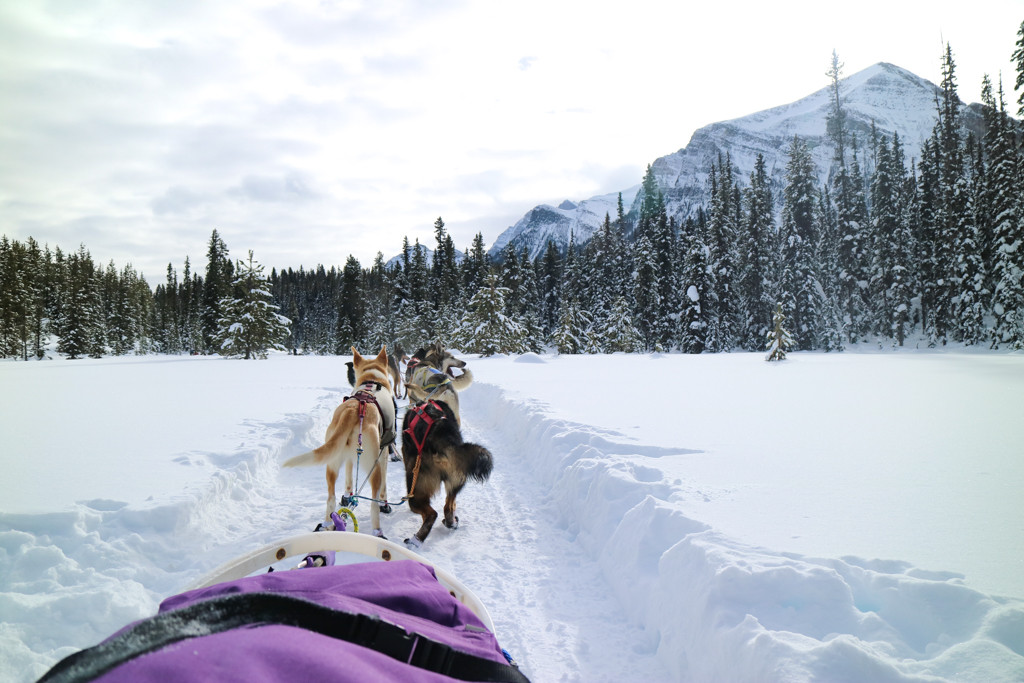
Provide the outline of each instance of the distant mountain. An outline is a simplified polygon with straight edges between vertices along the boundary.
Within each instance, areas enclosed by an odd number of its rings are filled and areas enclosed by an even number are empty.
[[[763,154],[776,196],[775,209],[781,209],[781,191],[784,186],[788,152],[794,136],[800,136],[809,146],[822,184],[827,180],[832,167],[833,148],[826,136],[826,118],[831,108],[831,90],[829,85],[798,101],[742,117],[709,125],[697,130],[683,149],[655,160],[650,167],[665,198],[668,213],[680,222],[706,203],[707,181],[711,165],[728,154],[740,185],[747,186],[758,153]],[[856,135],[862,168],[868,174],[873,168],[869,155],[873,121],[877,134],[890,137],[894,131],[900,136],[908,164],[915,163],[922,144],[931,134],[936,120],[936,100],[940,87],[902,68],[886,63],[878,63],[840,81],[840,91],[849,131]],[[488,253],[494,258],[510,243],[518,253],[525,246],[532,256],[543,252],[550,238],[563,250],[572,231],[578,244],[586,242],[603,221],[606,211],[614,218],[617,192],[580,202],[571,209],[542,205],[535,208],[497,238]],[[964,108],[964,122],[968,130],[982,131],[981,104]],[[641,199],[638,185],[621,193],[629,214],[636,215]]]
[[[571,235],[577,244],[587,242],[604,221],[606,214],[613,219],[617,216],[618,192],[591,198],[577,203],[566,200],[556,207],[545,204],[537,206],[516,223],[501,234],[488,251],[490,259],[498,259],[509,244],[513,245],[516,255],[520,254],[525,246],[530,258],[534,259],[545,251],[549,241],[553,241],[561,252],[565,253]],[[639,185],[621,192],[624,207],[630,207],[639,191]]]

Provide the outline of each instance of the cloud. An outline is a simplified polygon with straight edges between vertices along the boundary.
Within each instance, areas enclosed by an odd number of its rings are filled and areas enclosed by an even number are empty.
[[[526,71],[530,69],[537,60],[537,58],[533,56],[528,56],[520,59],[518,63],[518,68],[522,71]]]
[[[296,171],[289,171],[279,176],[257,175],[249,175],[244,177],[239,185],[228,190],[227,194],[233,198],[259,202],[288,204],[313,200],[318,198],[319,194],[313,189],[310,179],[306,174]]]

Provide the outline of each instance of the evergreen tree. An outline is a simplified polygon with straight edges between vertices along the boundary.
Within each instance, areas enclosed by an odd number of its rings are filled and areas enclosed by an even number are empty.
[[[634,247],[634,274],[633,293],[636,315],[635,324],[640,334],[641,342],[644,350],[660,350],[660,339],[662,307],[660,297],[661,287],[654,248],[647,234],[641,233]]]
[[[431,268],[432,291],[434,308],[439,312],[452,308],[460,293],[460,275],[456,258],[455,247],[451,237],[446,231],[442,218],[438,217],[434,224],[434,231],[437,244]]]
[[[500,353],[522,353],[529,349],[526,343],[526,329],[512,317],[506,314],[506,298],[510,292],[506,287],[501,286],[496,275],[489,275],[470,301],[466,312],[452,338],[455,345],[468,353],[477,353],[488,356]]]
[[[765,359],[771,361],[785,360],[787,352],[792,349],[795,345],[794,339],[785,326],[785,322],[786,318],[783,312],[782,304],[781,303],[776,306],[775,312],[773,314],[772,326],[767,336],[767,346],[768,354]]]
[[[953,275],[957,288],[951,301],[951,319],[950,326],[954,339],[968,345],[982,343],[986,333],[985,319],[986,305],[990,298],[987,288],[987,270],[984,260],[985,243],[984,228],[987,218],[981,215],[986,198],[983,167],[974,165],[974,137],[969,136],[964,160],[972,163],[969,170],[965,164],[965,173],[968,177],[969,188],[966,193],[965,214],[958,222],[959,233],[953,256]]]
[[[462,265],[463,289],[470,297],[483,285],[484,280],[488,273],[489,265],[487,253],[485,249],[482,234],[478,232],[474,238],[473,242]]]
[[[554,241],[548,241],[541,265],[538,286],[542,304],[542,312],[541,321],[544,334],[546,338],[550,337],[557,325],[559,319],[562,273],[562,260]]]
[[[1015,63],[1016,76],[1015,89],[1021,91],[1017,101],[1019,105],[1017,116],[1024,116],[1024,22],[1023,20],[1017,33],[1016,49],[1012,54],[1011,58]]]
[[[763,155],[759,153],[750,177],[750,184],[745,193],[746,212],[739,247],[739,273],[737,291],[741,314],[739,344],[749,351],[759,350],[770,326],[773,307],[769,278],[774,271],[773,257],[776,234],[771,188]]]
[[[710,290],[710,277],[708,260],[709,250],[703,239],[704,230],[702,212],[696,222],[691,223],[684,232],[682,252],[682,266],[680,277],[684,296],[681,300],[681,306],[677,336],[677,346],[685,353],[697,354],[703,352],[707,345],[708,324],[703,304]]]
[[[211,235],[207,251],[207,265],[202,300],[202,324],[204,351],[208,353],[217,351],[217,340],[220,322],[225,313],[221,307],[223,302],[231,299],[234,277],[233,268],[228,249],[215,228]]]
[[[246,359],[266,359],[269,350],[286,350],[282,343],[288,336],[289,320],[278,313],[278,306],[271,303],[272,297],[267,279],[263,273],[263,266],[254,260],[251,249],[247,261],[239,261],[233,289],[239,293],[238,298],[229,298],[222,301],[220,307],[225,313],[220,320],[216,336],[218,352],[227,356],[240,356]]]
[[[589,313],[580,307],[579,303],[573,296],[562,302],[558,326],[551,340],[558,354],[577,354],[594,352],[594,341],[591,331],[592,319]]]
[[[993,246],[992,265],[992,279],[994,286],[992,302],[993,324],[991,333],[993,347],[1008,346],[1015,349],[1024,348],[1024,199],[1024,183],[1021,178],[1020,159],[1015,148],[1014,123],[1005,112],[1005,105],[1000,91],[999,109],[988,137],[988,146],[990,169],[988,173],[991,205]]]
[[[366,301],[363,271],[358,259],[350,255],[347,259],[342,272],[341,288],[338,303],[337,323],[335,335],[335,354],[343,355],[354,346],[365,346],[367,329],[366,322]]]
[[[63,294],[61,309],[60,334],[57,348],[59,352],[67,354],[70,359],[76,359],[86,355],[100,357],[103,352],[102,304],[100,295],[99,280],[90,254],[82,243],[77,251],[68,256],[67,261],[66,285]]]
[[[596,333],[605,353],[621,352],[638,352],[641,348],[640,333],[634,326],[632,322],[631,307],[625,297],[619,296],[612,303],[611,310],[603,325]]]
[[[815,214],[817,192],[814,185],[814,167],[807,144],[798,137],[794,137],[788,161],[780,232],[782,263],[781,291],[784,310],[792,311],[791,317],[797,349],[812,349],[821,328],[822,291],[818,278],[818,265],[815,261],[815,247],[818,238]]]
[[[956,272],[956,255],[966,248],[963,241],[972,231],[963,223],[968,220],[967,199],[969,195],[964,169],[964,150],[960,109],[962,105],[957,93],[955,67],[951,49],[947,43],[942,62],[941,98],[938,102],[938,119],[933,133],[938,154],[938,181],[936,197],[935,226],[936,235],[934,261],[937,277],[933,284],[935,291],[929,336],[932,345],[946,342],[953,324],[953,303],[960,287]]]

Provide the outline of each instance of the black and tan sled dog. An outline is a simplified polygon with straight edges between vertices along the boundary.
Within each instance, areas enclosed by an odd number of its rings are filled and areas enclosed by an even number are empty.
[[[458,518],[455,514],[457,495],[470,478],[482,482],[487,480],[492,472],[493,462],[491,452],[481,445],[464,442],[459,425],[451,408],[445,401],[432,399],[408,408],[403,421],[402,446],[410,510],[422,516],[422,525],[412,538],[405,539],[406,544],[418,549],[430,532],[439,514],[429,504],[444,482],[446,493],[443,522],[446,527],[454,530],[458,525]]]

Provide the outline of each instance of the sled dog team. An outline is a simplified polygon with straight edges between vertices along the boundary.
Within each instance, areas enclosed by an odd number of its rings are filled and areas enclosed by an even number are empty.
[[[397,439],[396,428],[397,398],[408,397],[409,403],[402,422],[401,447],[406,476],[406,496],[395,500],[407,501],[411,511],[422,516],[421,528],[404,543],[414,548],[421,547],[439,515],[429,503],[444,482],[446,495],[442,523],[451,530],[457,528],[456,496],[470,478],[482,482],[490,476],[493,465],[491,452],[483,446],[462,441],[458,394],[471,384],[473,377],[465,362],[456,358],[437,341],[420,349],[408,358],[399,347],[390,356],[384,347],[375,358],[364,357],[353,347],[353,360],[348,364],[348,380],[355,390],[334,410],[323,445],[283,462],[284,467],[322,465],[326,467],[327,495],[325,520],[328,524],[338,507],[336,487],[343,466],[345,471],[345,496],[361,495],[355,488],[360,480],[368,481],[370,488],[371,533],[381,537],[380,512],[391,512],[387,491],[387,454]],[[402,360],[407,362],[404,379],[400,367]],[[398,396],[399,387],[404,384],[405,396]]]

